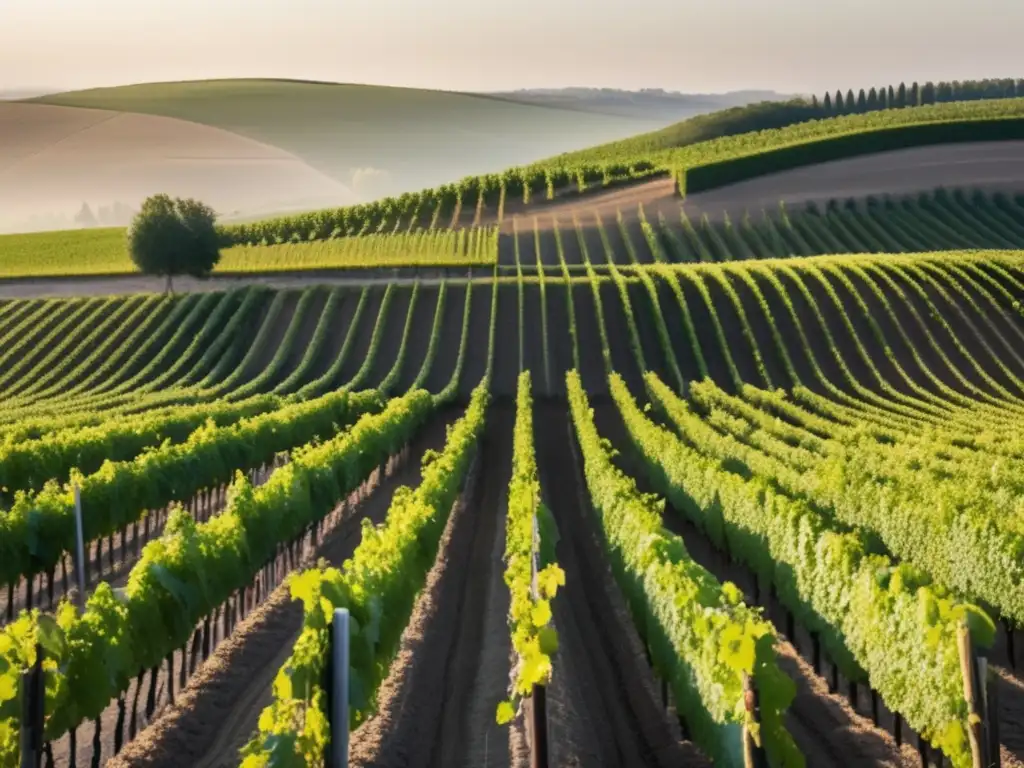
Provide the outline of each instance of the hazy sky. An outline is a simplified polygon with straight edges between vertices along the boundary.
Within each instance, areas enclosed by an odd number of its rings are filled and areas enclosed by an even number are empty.
[[[795,92],[866,86],[900,80],[961,79],[990,76],[1024,76],[1024,2],[1020,0],[623,0],[17,0],[0,0],[0,90],[42,87],[67,89],[148,81],[247,76],[291,77],[460,90],[493,90],[574,85],[632,88],[654,87],[695,92],[764,88]]]

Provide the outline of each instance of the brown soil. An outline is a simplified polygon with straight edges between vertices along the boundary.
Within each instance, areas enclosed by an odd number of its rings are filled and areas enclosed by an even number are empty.
[[[508,265],[515,266],[516,262],[515,247],[516,249],[515,236],[512,234],[510,226],[510,232],[500,232],[498,242],[498,264],[504,266]],[[519,236],[521,239],[525,236],[520,231]],[[520,250],[522,247],[522,243],[520,243]]]
[[[721,386],[727,389],[732,388],[732,377],[726,362],[725,352],[732,354],[734,359],[742,347],[723,350],[712,319],[712,311],[704,297],[692,281],[702,279],[700,275],[692,275],[692,279],[688,273],[683,273],[672,278],[677,280],[692,319],[696,337],[700,346],[710,377]]]
[[[792,383],[784,365],[769,324],[772,319],[765,317],[760,304],[745,281],[723,273],[722,277],[727,280],[739,298],[769,376],[775,387],[790,387]]]
[[[508,596],[503,583],[504,516],[503,503],[511,470],[511,436],[514,411],[496,406],[489,415],[489,422],[465,490],[450,519],[436,560],[403,636],[401,649],[380,692],[378,713],[353,734],[350,764],[363,767],[508,766],[508,730],[495,724],[496,704],[504,697],[511,663],[507,624]]]
[[[257,377],[270,366],[278,352],[282,341],[295,317],[295,311],[302,294],[302,291],[289,290],[283,291],[282,306],[274,321],[262,349],[253,349],[254,354],[252,358],[247,361],[246,365],[238,370],[239,377],[236,381],[236,385],[243,385]],[[271,319],[266,315],[258,326],[253,322],[253,327],[259,328],[253,339],[257,338],[264,330],[263,325]],[[296,339],[297,345],[301,344],[302,339]],[[242,357],[242,361],[246,361],[247,355]]]
[[[575,368],[573,339],[570,332],[571,322],[568,294],[568,287],[564,280],[560,279],[546,280],[545,293],[547,320],[547,342],[550,365],[552,391],[548,394],[556,396],[565,395],[565,375],[567,371]],[[595,348],[590,350],[599,354],[599,348]]]
[[[670,369],[655,321],[657,309],[652,302],[651,294],[643,284],[637,282],[629,285],[627,289],[640,339],[643,357],[647,368],[654,371],[665,381],[672,381],[669,371]]]
[[[656,280],[655,283],[659,306],[662,311],[672,348],[675,353],[677,362],[684,380],[689,381],[702,378],[698,364],[696,352],[693,347],[687,328],[686,317],[675,292],[664,280]]]
[[[744,331],[742,321],[735,305],[727,295],[721,284],[715,276],[694,274],[694,279],[703,281],[710,299],[710,306],[705,302],[708,313],[716,316],[723,329],[726,347],[733,360],[742,380],[761,386],[767,385],[756,363],[755,352]],[[763,356],[771,355],[774,350],[770,347],[756,350]]]
[[[509,611],[509,593],[504,581],[504,555],[508,488],[512,467],[514,408],[495,406],[491,412],[480,456],[483,487],[475,494],[471,503],[477,522],[471,557],[466,570],[456,571],[467,584],[458,613],[461,619],[457,638],[450,650],[453,667],[446,676],[443,719],[438,741],[434,744],[432,764],[438,768],[490,766],[497,768],[509,764],[501,747],[509,742],[508,728],[496,724],[497,703],[506,697],[513,657],[507,619]]]
[[[557,560],[566,573],[566,584],[554,601],[555,622],[561,639],[549,699],[549,738],[555,750],[553,764],[561,766],[698,766],[710,764],[689,743],[682,741],[675,721],[658,702],[657,690],[640,641],[606,561],[587,502],[566,407],[539,405],[535,413],[538,457],[543,493],[557,520],[560,537],[557,547]]]
[[[661,209],[678,212],[682,200],[675,195],[674,182],[669,176],[652,180],[643,180],[627,186],[619,186],[606,190],[597,190],[583,194],[568,193],[552,201],[538,201],[525,208],[521,204],[506,205],[505,218],[502,224],[502,231],[512,232],[512,217],[518,218],[517,226],[521,229],[532,227],[532,216],[537,216],[540,227],[550,227],[552,216],[564,221],[571,221],[573,213],[592,221],[595,212],[607,219],[613,220],[618,210],[635,212],[641,203],[649,216]]]
[[[814,357],[827,379],[835,385],[844,388],[848,387],[832,350],[817,318],[802,292],[797,289],[788,276],[779,273],[776,277],[788,296],[795,312],[800,321]],[[769,296],[779,294],[773,284],[755,275],[764,292]],[[798,336],[791,341],[791,354],[794,346],[803,345]],[[853,372],[855,360],[843,358]]]
[[[556,372],[552,370],[552,382],[545,380],[545,349],[550,354],[551,339],[558,333],[564,333],[566,329],[556,329],[550,326],[550,316],[548,320],[549,327],[545,338],[541,292],[538,285],[523,285],[522,323],[523,335],[523,362],[525,369],[531,371],[532,388],[535,396],[550,395],[556,384]],[[508,354],[503,348],[499,347],[501,354]],[[516,296],[517,305],[520,299]],[[547,364],[550,369],[550,358]],[[518,358],[518,348],[515,353]]]
[[[274,378],[267,383],[268,388],[272,388],[284,380],[299,366],[307,352],[318,326],[321,321],[328,296],[328,291],[321,287],[314,287],[312,297],[309,301],[301,318],[298,319],[299,325],[295,341]]]
[[[608,338],[612,364],[612,369],[622,375],[629,387],[635,391],[639,391],[643,389],[641,363],[637,358],[637,354],[634,350],[632,335],[619,287],[611,282],[604,282],[599,289],[605,332]],[[643,352],[641,343],[641,356]]]
[[[515,398],[519,368],[520,321],[519,312],[519,285],[512,283],[497,286],[499,292],[495,336],[495,347],[491,391],[495,397]]]
[[[486,373],[490,348],[490,322],[495,285],[488,281],[481,281],[473,284],[468,337],[464,365],[458,389],[460,396],[467,399],[472,390],[480,383]],[[457,344],[456,339],[460,339],[460,333],[443,338],[450,339],[453,346]],[[447,371],[449,377],[454,371],[454,366]],[[500,340],[496,336],[494,345],[498,346]],[[518,354],[510,349],[510,354]]]
[[[388,374],[397,361],[412,299],[413,288],[396,288],[387,314],[387,321],[384,325],[375,359],[367,375],[361,383],[361,387],[376,387]],[[421,297],[417,297],[417,307],[422,300]]]
[[[993,666],[998,700],[999,723],[998,724],[1003,768],[1024,768],[1024,679],[999,666]]]
[[[593,290],[589,283],[573,283],[571,287],[572,293],[572,305],[566,310],[574,312],[580,367],[580,375],[587,392],[599,393],[607,391],[607,372],[602,349],[601,327],[598,320]]]
[[[215,296],[205,297],[185,297],[179,300],[188,303],[184,314],[171,313],[153,330],[148,338],[138,343],[145,346],[139,360],[118,369],[110,382],[103,382],[96,389],[107,391],[140,376],[139,386],[153,380],[171,367],[184,353],[192,339],[204,328],[210,316],[224,298]],[[175,342],[171,342],[180,331],[180,338]],[[158,359],[162,361],[162,365],[155,364]]]
[[[289,601],[287,586],[281,585],[260,611],[235,629],[231,641],[220,644],[211,659],[196,673],[174,704],[158,715],[157,725],[144,731],[110,765],[119,768],[148,766],[174,768],[184,765],[233,766],[238,764],[237,750],[247,742],[255,729],[259,714],[270,700],[270,682],[289,652],[302,623],[301,605]],[[458,415],[451,411],[436,416],[401,455],[391,461],[384,479],[374,473],[367,485],[334,512],[335,527],[317,548],[308,547],[303,562],[306,566],[321,558],[337,566],[351,555],[361,538],[361,520],[365,518],[377,523],[385,518],[393,493],[401,485],[418,484],[422,454],[429,448],[438,449],[444,444],[446,426]]]
[[[423,285],[420,288],[409,337],[406,346],[405,357],[402,364],[397,386],[397,391],[403,392],[409,389],[418,376],[424,363],[429,346],[440,292],[440,287]],[[449,297],[446,296],[446,304]]]
[[[830,279],[827,273],[820,273],[831,286],[839,300],[838,311],[847,318],[862,346],[867,353],[883,380],[891,384],[902,383],[893,363],[889,359],[875,335],[865,314],[841,281]],[[828,319],[838,304],[828,296],[817,277],[812,275],[803,275],[805,283],[816,297],[818,306]],[[845,359],[855,372],[862,358],[856,351],[852,338],[844,323],[843,336],[838,335],[839,323],[833,325],[832,331],[837,341],[841,338],[850,341],[842,341]],[[875,381],[874,375],[869,373],[865,364],[862,381],[869,382]],[[882,319],[880,310],[871,316],[877,323]],[[886,336],[884,340],[891,343],[891,339]]]
[[[316,360],[308,373],[308,380],[313,381],[324,375],[337,359],[343,346],[345,337],[353,320],[359,301],[361,289],[335,288],[341,292],[341,297],[329,313],[325,313],[318,322],[318,329],[321,322],[325,323],[328,330]]]
[[[482,293],[476,285],[470,293],[466,285],[457,285],[451,284],[447,287],[443,319],[440,330],[440,341],[430,370],[425,381],[425,388],[432,393],[438,393],[446,387],[456,367],[459,354],[465,308],[468,294],[472,310],[479,300]]]
[[[347,385],[361,369],[366,359],[381,309],[384,295],[386,289],[382,286],[375,286],[370,289],[370,294],[357,325],[355,329],[355,337],[347,352],[347,357],[342,364],[338,384]]]

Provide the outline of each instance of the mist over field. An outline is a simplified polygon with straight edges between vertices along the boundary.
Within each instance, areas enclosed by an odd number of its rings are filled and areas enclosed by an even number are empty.
[[[693,96],[655,92],[564,89],[479,95],[409,89],[266,80],[233,80],[145,85],[47,95],[0,105],[0,231],[27,231],[126,224],[142,199],[157,192],[203,199],[226,221],[350,204],[411,192],[649,131],[693,115],[778,94],[757,93]]]

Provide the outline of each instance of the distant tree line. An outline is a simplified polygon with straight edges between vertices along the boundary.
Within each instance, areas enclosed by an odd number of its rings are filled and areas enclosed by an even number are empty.
[[[827,92],[820,101],[815,95],[812,100],[812,106],[820,109],[824,115],[841,115],[958,101],[970,101],[1024,97],[1024,79],[1004,78],[961,81],[913,83],[908,87],[905,82],[895,86],[873,87],[867,90],[862,88],[855,94],[851,88],[844,93],[838,89],[834,95]]]
[[[133,208],[119,201],[115,201],[111,206],[99,206],[95,213],[89,205],[84,202],[78,212],[74,217],[74,222],[76,226],[84,228],[98,227],[125,226],[129,224],[136,212]]]

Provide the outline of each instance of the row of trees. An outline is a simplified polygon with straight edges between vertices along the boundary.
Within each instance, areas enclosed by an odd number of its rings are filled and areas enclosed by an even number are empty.
[[[860,89],[856,95],[851,88],[844,94],[840,89],[833,95],[827,92],[821,101],[815,96],[811,103],[827,115],[851,114],[948,102],[1024,97],[1024,79],[1007,78],[964,81],[913,83],[908,87],[905,83],[881,88]]]

